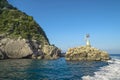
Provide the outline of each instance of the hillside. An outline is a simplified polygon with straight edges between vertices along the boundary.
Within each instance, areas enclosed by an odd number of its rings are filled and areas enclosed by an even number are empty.
[[[0,0],[0,34],[6,36],[4,37],[14,38],[18,38],[18,37],[27,39],[31,40],[29,39],[33,40],[32,39],[36,40],[42,44],[42,45],[47,44],[49,44],[49,41],[45,33],[41,27],[42,26],[39,26],[33,18],[32,16],[28,16],[26,13],[22,12],[8,3],[7,0]]]
[[[21,58],[44,59],[55,59],[59,58],[61,54],[61,50],[55,46],[54,45],[50,45],[49,41],[45,33],[39,24],[37,24],[35,20],[34,20],[32,16],[27,15],[26,13],[22,12],[16,8],[9,4],[7,0],[0,0],[0,59],[6,59]]]

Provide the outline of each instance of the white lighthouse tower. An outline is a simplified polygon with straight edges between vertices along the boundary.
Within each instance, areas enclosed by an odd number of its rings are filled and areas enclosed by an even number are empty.
[[[88,34],[86,34],[86,46],[91,47],[90,40],[89,39],[90,35]]]

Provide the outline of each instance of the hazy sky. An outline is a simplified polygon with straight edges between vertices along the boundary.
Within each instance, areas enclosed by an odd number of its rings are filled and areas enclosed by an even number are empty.
[[[85,45],[84,35],[89,32],[90,36],[91,45],[100,49],[104,49],[110,52],[110,53],[114,52],[115,53],[120,53],[120,0],[8,0],[12,5],[16,7],[20,10],[28,14],[29,15],[33,16],[37,23],[43,28],[46,33],[47,37],[48,37],[51,44],[54,44],[63,50],[67,50],[68,48],[73,47],[84,45]]]

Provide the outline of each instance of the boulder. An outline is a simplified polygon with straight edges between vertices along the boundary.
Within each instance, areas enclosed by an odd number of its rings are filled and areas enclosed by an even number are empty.
[[[61,54],[61,50],[56,47],[57,46],[51,45],[44,45],[43,48],[43,53],[45,54],[44,57],[46,59],[55,59],[59,58]]]
[[[1,50],[0,51],[0,60],[4,59],[4,56]]]
[[[80,46],[82,47],[71,48],[67,50],[69,51],[67,51],[65,56],[66,60],[89,60],[100,61],[109,60],[110,58],[107,52],[100,50],[99,49],[88,46]]]
[[[5,53],[8,58],[21,58],[29,56],[33,54],[33,52],[31,48],[31,46],[28,42],[28,40],[24,39],[16,39],[18,40],[7,38],[3,38],[5,39],[0,40],[0,42],[2,45],[1,44],[0,49],[3,50],[1,51]]]
[[[37,52],[32,54],[31,58],[34,59],[44,59],[44,54],[39,48]]]

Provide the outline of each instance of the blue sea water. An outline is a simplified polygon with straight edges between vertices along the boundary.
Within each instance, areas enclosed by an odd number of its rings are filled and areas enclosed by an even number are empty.
[[[111,56],[112,60],[107,61],[109,62],[93,61],[67,61],[63,58],[62,58],[55,60],[43,60],[25,59],[14,59],[0,60],[0,80],[120,80],[120,54],[114,54],[112,55]]]

